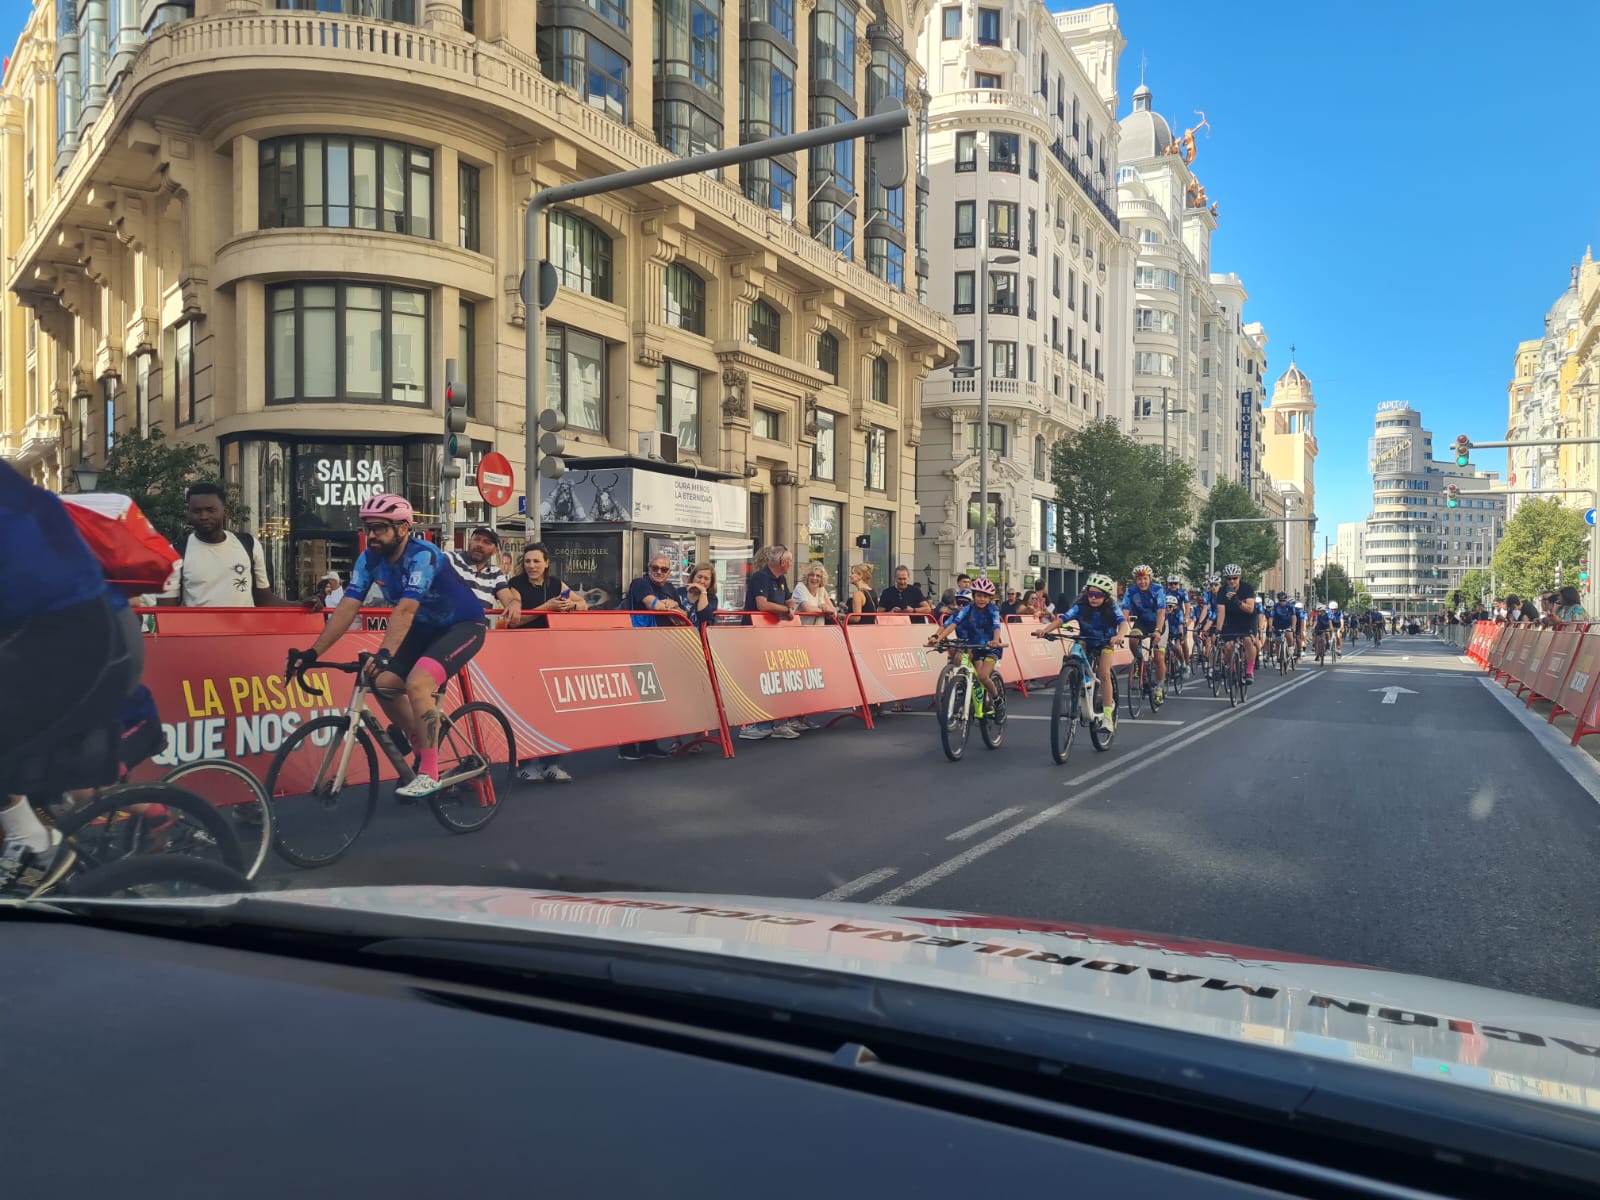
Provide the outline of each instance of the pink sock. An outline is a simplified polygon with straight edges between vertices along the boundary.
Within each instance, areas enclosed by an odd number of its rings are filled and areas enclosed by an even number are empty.
[[[439,753],[436,747],[432,749],[424,749],[419,752],[419,773],[434,778],[438,778],[438,763]]]

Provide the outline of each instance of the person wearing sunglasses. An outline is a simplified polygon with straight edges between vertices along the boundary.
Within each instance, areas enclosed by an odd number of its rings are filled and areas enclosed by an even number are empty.
[[[426,797],[439,789],[438,743],[442,715],[433,697],[485,644],[486,618],[482,602],[451,566],[444,549],[413,534],[414,509],[403,496],[379,493],[360,505],[359,517],[367,548],[356,561],[344,599],[329,614],[323,633],[309,650],[290,650],[288,674],[316,662],[353,624],[370,589],[376,586],[392,609],[382,646],[366,666],[366,675],[382,708],[418,755],[418,774],[396,790],[396,795],[408,800]]]
[[[1032,636],[1040,637],[1058,630],[1069,622],[1077,622],[1081,641],[1099,679],[1102,711],[1097,718],[1104,726],[1113,726],[1115,719],[1111,674],[1114,649],[1123,645],[1128,631],[1128,621],[1114,594],[1114,583],[1108,575],[1096,573],[1090,576],[1084,589],[1075,603]]]
[[[1223,581],[1218,595],[1219,605],[1223,620],[1218,636],[1221,641],[1241,640],[1245,659],[1244,683],[1248,685],[1253,683],[1256,660],[1258,621],[1256,594],[1251,586],[1243,582],[1241,566],[1231,563],[1225,566],[1222,573]]]

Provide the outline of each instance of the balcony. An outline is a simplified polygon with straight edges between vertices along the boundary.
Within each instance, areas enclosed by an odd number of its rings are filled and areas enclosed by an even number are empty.
[[[988,239],[990,248],[995,248],[1015,250],[1019,247],[1019,236],[1014,232],[1006,232],[995,230],[990,230]]]

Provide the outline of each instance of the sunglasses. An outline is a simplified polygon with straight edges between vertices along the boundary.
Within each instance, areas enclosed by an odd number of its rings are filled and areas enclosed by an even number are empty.
[[[1091,600],[1105,599],[1106,593],[1098,590],[1087,590],[1085,593],[1085,598]]]
[[[395,529],[394,523],[386,522],[370,523],[362,525],[364,532],[369,536],[387,533]]]
[[[652,565],[649,569],[650,573],[655,574],[669,574],[671,569],[670,566],[660,566]]]

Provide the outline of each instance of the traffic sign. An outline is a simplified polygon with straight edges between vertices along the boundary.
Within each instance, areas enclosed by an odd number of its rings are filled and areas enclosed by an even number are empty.
[[[1597,511],[1594,507],[1585,511],[1585,520],[1588,525],[1593,526],[1596,524],[1596,517]]]
[[[477,488],[485,503],[492,509],[505,505],[510,499],[514,490],[514,475],[511,465],[504,455],[497,452],[490,452],[481,459],[477,471]]]

